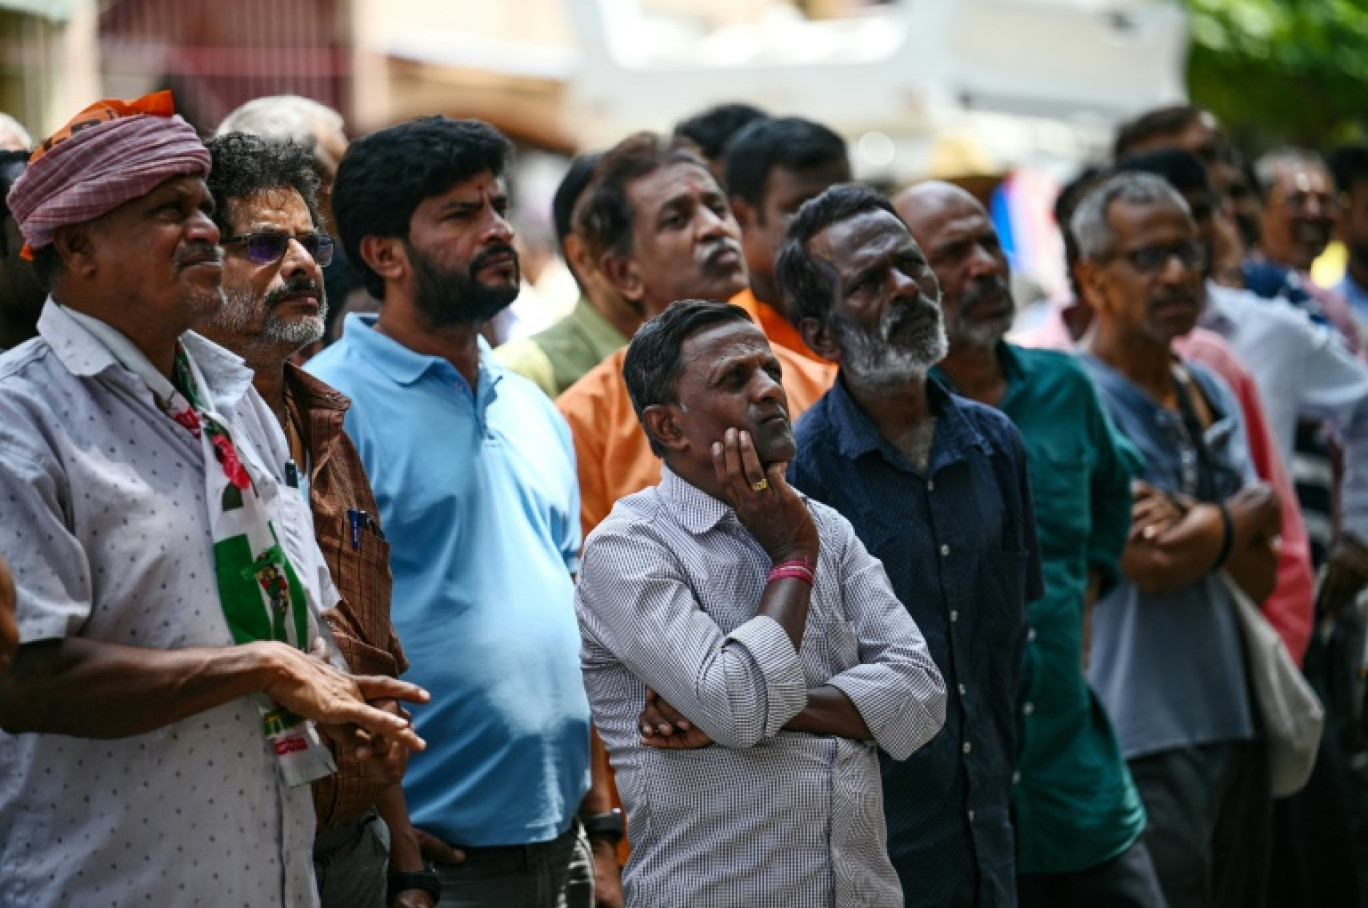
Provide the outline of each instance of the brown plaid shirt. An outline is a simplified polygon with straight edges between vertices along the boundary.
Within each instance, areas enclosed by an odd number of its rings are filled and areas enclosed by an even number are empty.
[[[389,545],[378,532],[378,508],[360,457],[342,426],[350,401],[347,397],[292,364],[286,364],[286,400],[309,457],[309,494],[317,541],[341,597],[336,608],[325,613],[346,662],[354,674],[398,676],[409,667],[390,619],[392,581],[389,565]],[[374,804],[385,785],[365,779],[354,756],[337,753],[338,773],[315,782],[313,790],[319,828],[338,826],[357,819]],[[365,511],[375,523],[361,528],[354,548],[349,511]]]

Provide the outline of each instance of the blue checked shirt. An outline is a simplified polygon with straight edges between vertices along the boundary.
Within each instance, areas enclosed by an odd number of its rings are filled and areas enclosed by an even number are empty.
[[[793,485],[848,517],[862,541],[885,565],[894,590],[917,623],[950,693],[943,730],[905,763],[883,762],[883,780],[890,852],[909,906],[1015,906],[1013,835],[1009,806],[1018,739],[1017,705],[1023,649],[1027,633],[1026,604],[1043,593],[1025,450],[1017,428],[999,411],[953,396],[932,378],[926,388],[936,423],[928,470],[920,472],[885,439],[839,381],[797,424],[798,454],[788,472]]]
[[[826,506],[809,501],[822,545],[801,650],[796,652],[778,622],[756,614],[771,560],[729,507],[664,469],[660,485],[622,499],[587,541],[575,598],[583,641],[582,666],[593,715],[616,772],[633,848],[623,879],[627,906],[734,906],[786,908],[857,905],[902,908],[902,894],[886,850],[877,744],[894,759],[904,759],[933,736],[943,723],[945,688],[915,623],[894,596],[882,566],[862,546],[847,521]],[[875,738],[875,743],[780,730],[806,706],[808,689],[825,685],[839,688],[853,702]],[[641,746],[638,723],[648,686],[714,739],[715,745],[698,750],[659,750]]]

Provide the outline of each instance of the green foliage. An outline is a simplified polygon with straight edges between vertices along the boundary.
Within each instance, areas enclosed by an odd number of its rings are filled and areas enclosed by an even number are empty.
[[[1325,149],[1345,141],[1363,139],[1368,133],[1368,0],[1187,0],[1192,41],[1188,70],[1189,91],[1194,102],[1213,111],[1239,145],[1254,154],[1275,145],[1290,143]]]

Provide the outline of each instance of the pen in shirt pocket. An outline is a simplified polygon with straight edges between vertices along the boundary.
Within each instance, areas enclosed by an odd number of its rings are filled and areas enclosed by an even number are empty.
[[[351,534],[351,541],[353,550],[358,550],[360,546],[360,537],[361,517],[365,513],[354,509],[349,509],[347,513]]]

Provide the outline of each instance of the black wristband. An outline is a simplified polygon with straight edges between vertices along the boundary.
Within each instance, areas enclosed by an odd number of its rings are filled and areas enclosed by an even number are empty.
[[[615,808],[609,812],[591,815],[582,820],[586,835],[591,839],[601,839],[606,840],[615,845],[625,837],[625,825],[621,809]]]
[[[399,893],[410,890],[417,890],[425,892],[432,898],[434,906],[440,901],[442,889],[440,879],[434,869],[429,868],[421,871],[403,872],[392,872],[388,874],[386,904],[392,903]]]
[[[1234,542],[1234,528],[1233,519],[1226,505],[1222,503],[1217,505],[1222,519],[1223,531],[1223,537],[1221,547],[1212,568],[1213,572],[1222,569],[1229,556]]]

